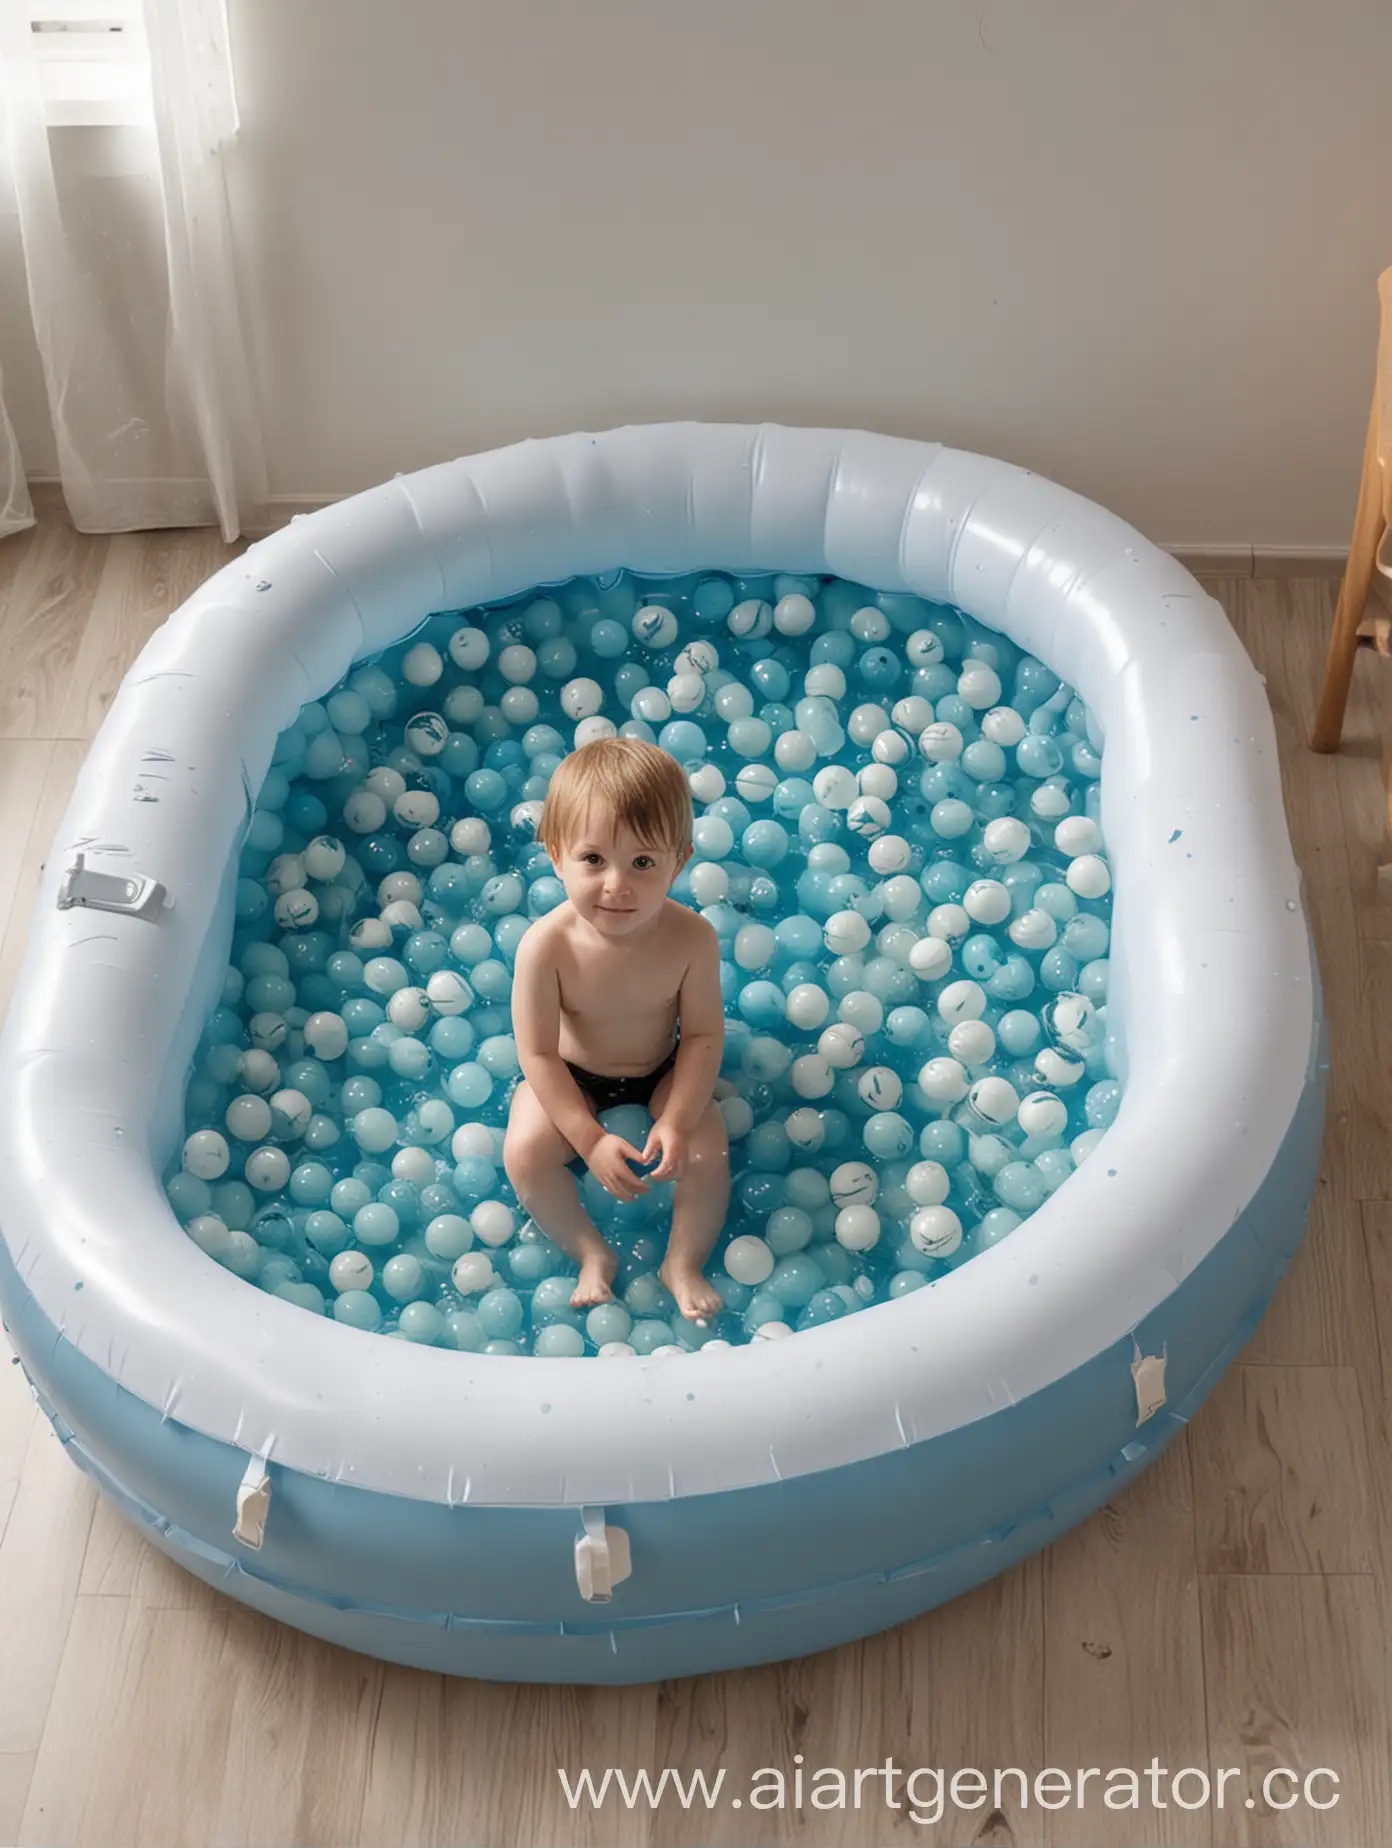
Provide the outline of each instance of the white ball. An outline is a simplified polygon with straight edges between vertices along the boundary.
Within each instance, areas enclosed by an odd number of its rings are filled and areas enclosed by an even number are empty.
[[[738,771],[735,778],[735,784],[738,795],[748,803],[759,804],[771,799],[778,785],[778,777],[770,765],[759,763],[745,763]]]
[[[910,1238],[917,1250],[933,1258],[943,1258],[951,1255],[960,1247],[962,1240],[962,1226],[957,1214],[949,1207],[939,1204],[922,1207],[912,1216],[909,1226]]]
[[[517,830],[534,836],[539,827],[544,807],[542,800],[533,799],[515,805],[510,812],[510,825]]]
[[[874,1168],[864,1161],[850,1161],[838,1165],[829,1177],[831,1199],[838,1209],[853,1205],[868,1205],[873,1203],[879,1192],[878,1177]]]
[[[748,638],[761,639],[769,633],[773,626],[774,616],[772,606],[759,599],[748,599],[735,606],[727,615],[727,627],[732,635],[742,639]]]
[[[926,926],[929,935],[950,942],[959,941],[967,936],[971,927],[970,916],[962,905],[954,903],[944,903],[936,906],[930,911]]]
[[[1008,864],[1022,859],[1031,844],[1029,830],[1024,822],[1014,817],[1001,817],[989,822],[983,830],[982,841],[988,855],[998,864]]]
[[[463,625],[451,634],[448,645],[450,656],[456,666],[465,671],[474,671],[483,666],[489,657],[490,643],[485,632],[469,625]]]
[[[226,1127],[234,1139],[245,1142],[259,1142],[270,1133],[272,1118],[271,1107],[264,1097],[243,1093],[230,1101],[224,1114]]]
[[[823,662],[810,667],[804,677],[804,692],[807,697],[823,696],[834,701],[844,698],[846,693],[846,681],[844,671],[832,662]]]
[[[1095,1150],[1106,1133],[1104,1129],[1096,1128],[1087,1130],[1074,1139],[1070,1145],[1070,1153],[1076,1165],[1081,1165]]]
[[[1031,811],[1041,820],[1055,820],[1069,813],[1070,801],[1067,791],[1053,784],[1043,783],[1032,792],[1030,799]]]
[[[786,998],[786,1019],[801,1032],[808,1032],[820,1028],[827,1020],[831,1005],[828,993],[816,983],[800,983],[790,990]]]
[[[218,1131],[202,1130],[189,1135],[183,1146],[182,1165],[185,1171],[205,1181],[217,1179],[227,1171],[230,1159],[230,1152],[226,1140]]]
[[[719,666],[719,653],[714,643],[703,637],[686,644],[675,659],[674,668],[677,673],[692,673],[700,675],[713,671]]]
[[[764,1239],[751,1235],[741,1235],[730,1241],[723,1260],[725,1270],[733,1281],[752,1288],[763,1282],[772,1274],[775,1264],[774,1254]]]
[[[930,936],[921,939],[914,945],[910,955],[910,967],[920,979],[928,981],[940,980],[952,965],[952,952],[948,943],[942,938]]]
[[[889,765],[876,761],[861,768],[857,773],[857,783],[862,795],[878,798],[888,803],[897,793],[899,777]]]
[[[515,643],[502,648],[497,660],[497,666],[504,679],[515,685],[528,684],[536,675],[538,663],[536,653],[526,644]]]
[[[462,857],[486,854],[491,847],[491,831],[487,822],[479,816],[460,818],[453,825],[451,831],[451,845],[455,853]]]
[[[585,676],[569,680],[561,689],[560,700],[563,712],[573,721],[580,721],[600,713],[603,701],[603,691],[598,682]]]
[[[962,905],[973,922],[989,927],[1001,923],[1010,915],[1012,904],[1010,892],[1004,884],[994,879],[981,879],[973,882],[967,889],[963,897]]]
[[[762,923],[750,923],[742,926],[736,936],[734,946],[734,961],[739,968],[752,971],[764,968],[771,960],[776,950],[776,939],[772,929]]]
[[[894,704],[891,715],[894,724],[916,738],[934,722],[934,710],[930,701],[920,696],[912,695],[899,700]]]
[[[950,1191],[950,1178],[945,1168],[938,1161],[929,1159],[917,1162],[912,1165],[905,1180],[905,1186],[911,1198],[918,1207],[941,1205],[947,1198]]]
[[[960,756],[964,746],[963,735],[956,725],[946,721],[937,721],[925,728],[919,738],[919,749],[924,758],[931,762],[938,763],[954,761]]]
[[[980,985],[972,980],[959,980],[946,986],[938,996],[937,1009],[940,1017],[949,1027],[963,1020],[980,1018],[986,1009],[987,997]]]
[[[435,1160],[424,1147],[410,1146],[398,1150],[392,1158],[391,1169],[394,1178],[422,1186],[431,1184],[435,1177]]]
[[[480,1294],[495,1286],[497,1279],[491,1259],[486,1252],[467,1251],[456,1260],[452,1268],[451,1275],[454,1286],[462,1295]]]
[[[960,1022],[951,1029],[948,1038],[948,1050],[951,1056],[967,1066],[980,1066],[989,1062],[995,1053],[996,1037],[993,1031],[982,1019],[971,1019]]]
[[[935,1104],[950,1104],[958,1102],[966,1096],[969,1086],[965,1069],[955,1058],[937,1057],[930,1060],[919,1070],[917,1082],[926,1096]]]
[[[965,665],[958,679],[957,694],[976,710],[984,710],[997,704],[1001,696],[1002,689],[999,676],[986,662],[972,661]]]
[[[850,620],[850,631],[860,642],[876,644],[884,642],[890,634],[890,623],[883,610],[874,605],[866,605],[854,612]]]
[[[864,840],[872,841],[889,827],[892,819],[891,810],[886,802],[874,795],[861,795],[852,802],[847,811],[847,824],[849,831]]]
[[[470,1223],[476,1235],[482,1243],[491,1247],[499,1247],[507,1243],[512,1236],[515,1228],[515,1217],[510,1208],[503,1202],[494,1200],[484,1200],[475,1207],[469,1216]]]
[[[823,925],[823,938],[825,947],[837,956],[850,955],[859,952],[870,942],[871,926],[858,911],[844,910],[832,914]]]
[[[835,1222],[835,1235],[838,1242],[848,1251],[861,1252],[872,1250],[879,1241],[881,1226],[879,1216],[871,1205],[854,1204],[839,1210]]]
[[[636,1356],[637,1351],[630,1343],[623,1341],[612,1341],[601,1344],[597,1350],[597,1358],[612,1360]]]
[[[1096,854],[1102,845],[1102,833],[1096,822],[1086,815],[1070,815],[1059,822],[1054,831],[1054,843],[1060,852],[1072,858],[1084,855]]]
[[[815,606],[805,595],[794,593],[781,598],[774,608],[773,617],[774,625],[780,634],[787,636],[799,636],[808,632],[814,625],[816,618]]]
[[[279,1086],[281,1072],[278,1062],[270,1052],[259,1047],[253,1047],[241,1053],[238,1062],[238,1073],[242,1083],[247,1091],[262,1095],[268,1094]]]
[[[780,1341],[790,1336],[794,1332],[787,1323],[780,1321],[770,1321],[760,1325],[755,1332],[752,1340],[769,1343]]]
[[[383,826],[388,812],[386,803],[378,793],[364,787],[360,787],[350,793],[344,804],[343,813],[345,823],[352,832],[365,835],[376,832]]]
[[[636,690],[630,703],[630,711],[634,716],[652,724],[661,724],[671,716],[672,706],[669,696],[654,685]]]
[[[754,1112],[746,1099],[736,1094],[721,1100],[717,1106],[724,1122],[728,1139],[732,1141],[741,1140],[750,1133],[754,1123]]]
[[[864,1051],[864,1035],[859,1029],[846,1022],[837,1022],[826,1028],[818,1039],[818,1052],[829,1065],[838,1069],[850,1069],[859,1063]]]
[[[1106,863],[1100,856],[1093,854],[1083,854],[1071,860],[1065,875],[1067,885],[1078,897],[1089,900],[1101,899],[1111,888],[1111,876]]]
[[[451,1153],[457,1163],[471,1156],[478,1156],[490,1161],[495,1159],[494,1132],[487,1125],[475,1122],[466,1122],[454,1131],[451,1141]]]
[[[424,1025],[430,1014],[430,999],[426,989],[412,985],[396,990],[387,1001],[386,1008],[388,1019],[407,1034],[414,1034]]]
[[[289,1178],[291,1165],[288,1157],[283,1150],[272,1146],[264,1146],[254,1150],[247,1156],[244,1173],[247,1184],[257,1192],[276,1192],[284,1188]]]
[[[431,791],[409,790],[398,797],[393,805],[393,812],[397,820],[404,825],[413,828],[432,826],[438,820],[440,809],[439,799]]]
[[[667,698],[673,710],[683,715],[696,711],[703,703],[705,698],[705,681],[699,673],[679,672],[668,681],[666,691]]]
[[[284,1088],[273,1093],[269,1100],[277,1136],[297,1139],[303,1135],[313,1114],[313,1107],[308,1097],[297,1088]]]
[[[873,994],[866,990],[852,990],[839,1000],[837,1008],[838,1020],[856,1028],[864,1035],[879,1031],[884,1019],[883,1003]]]
[[[912,748],[906,738],[899,731],[889,730],[879,734],[871,747],[872,757],[876,762],[889,766],[899,766],[906,762],[912,754]]]
[[[266,890],[273,896],[279,896],[304,886],[307,875],[303,858],[298,854],[289,853],[276,856],[270,863],[263,880]]]
[[[522,727],[530,726],[536,719],[540,708],[537,695],[529,686],[509,686],[499,700],[499,709],[504,717],[510,724]]]
[[[693,800],[706,804],[719,800],[725,794],[726,782],[723,774],[716,765],[707,763],[699,765],[688,772],[688,784]]]
[[[824,1097],[834,1088],[834,1071],[829,1062],[819,1054],[806,1054],[795,1060],[788,1075],[797,1095],[809,1099]]]
[[[873,703],[863,703],[853,708],[846,722],[847,733],[853,742],[861,746],[870,746],[878,735],[890,726],[890,720],[883,708]]]
[[[727,895],[729,890],[729,877],[725,869],[716,862],[698,862],[691,866],[688,876],[692,894],[698,904],[704,906],[720,903]]]
[[[847,810],[857,801],[858,789],[854,774],[844,766],[830,765],[820,770],[813,779],[813,789],[818,802],[824,807],[833,810]]]
[[[405,779],[402,773],[386,765],[379,765],[372,770],[364,780],[364,786],[381,796],[384,802],[390,805],[403,793],[406,787]]]
[[[388,932],[395,927],[402,926],[412,930],[421,928],[422,918],[419,908],[414,902],[404,899],[395,899],[384,905],[379,922],[388,928]]]
[[[878,891],[882,897],[886,914],[893,920],[902,921],[913,918],[921,906],[923,896],[916,880],[907,874],[901,874],[887,881]],[[907,949],[902,960],[905,966],[910,966]]]
[[[882,876],[901,873],[911,862],[912,850],[909,842],[903,837],[896,834],[884,833],[872,841],[868,854],[868,859],[871,869]]]
[[[309,842],[303,852],[302,857],[306,873],[312,879],[323,882],[334,880],[342,870],[346,861],[346,851],[341,841],[331,836],[325,835],[316,837]]]
[[[800,773],[810,768],[817,758],[817,746],[811,735],[797,728],[779,734],[774,743],[774,758],[779,768],[792,773]]]
[[[1018,1093],[1008,1080],[999,1076],[987,1076],[973,1084],[968,1095],[970,1106],[994,1128],[1001,1128],[1014,1121],[1019,1105]]]
[[[806,1105],[792,1111],[783,1125],[789,1140],[795,1147],[813,1152],[820,1148],[825,1138],[825,1124],[821,1113]]]
[[[601,740],[617,737],[617,728],[613,721],[599,714],[583,719],[576,725],[574,733],[574,744],[576,749],[582,749],[585,745]]]
[[[926,667],[936,665],[944,659],[945,651],[943,643],[934,631],[925,629],[913,632],[905,644],[904,652],[910,664],[916,667]]]
[[[998,706],[987,712],[981,721],[981,733],[987,740],[1007,749],[1016,746],[1025,735],[1027,728],[1026,721],[1016,709],[1008,706]]]
[[[423,687],[435,684],[442,676],[444,668],[443,659],[437,650],[426,641],[413,646],[404,657],[401,668],[402,677],[413,686]]]
[[[1008,936],[1017,947],[1027,951],[1037,952],[1045,950],[1052,946],[1056,940],[1058,932],[1057,924],[1050,914],[1039,908],[1030,908],[1013,920],[1008,928]]]
[[[902,1081],[891,1068],[882,1066],[868,1068],[860,1077],[857,1084],[858,1094],[863,1102],[873,1110],[879,1112],[896,1110],[901,1100],[903,1089]]]
[[[1068,1116],[1067,1108],[1057,1096],[1047,1091],[1031,1092],[1020,1102],[1017,1115],[1021,1129],[1029,1136],[1042,1138],[1060,1136],[1067,1126]]]
[[[635,612],[631,622],[632,633],[641,645],[654,652],[670,648],[677,640],[678,624],[675,614],[668,608],[656,604],[643,606]]]
[[[1034,1069],[1042,1083],[1056,1089],[1068,1088],[1080,1081],[1085,1074],[1086,1067],[1081,1060],[1072,1060],[1055,1048],[1046,1046],[1039,1051],[1034,1062]]]
[[[341,1294],[347,1291],[364,1291],[370,1288],[375,1276],[374,1266],[366,1254],[358,1250],[345,1250],[334,1256],[329,1267],[330,1282],[335,1291]]]

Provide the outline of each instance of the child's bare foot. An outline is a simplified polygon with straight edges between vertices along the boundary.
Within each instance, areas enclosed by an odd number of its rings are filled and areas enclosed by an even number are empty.
[[[580,1274],[570,1300],[572,1307],[586,1308],[613,1300],[611,1284],[617,1269],[617,1255],[606,1245],[602,1244],[582,1254]]]
[[[662,1266],[659,1274],[662,1282],[675,1300],[681,1314],[688,1320],[706,1322],[724,1311],[724,1301],[699,1268],[684,1266],[669,1257]]]

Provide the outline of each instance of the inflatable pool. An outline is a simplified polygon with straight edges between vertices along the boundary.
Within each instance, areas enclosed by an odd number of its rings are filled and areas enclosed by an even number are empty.
[[[0,1308],[9,1338],[67,1450],[157,1547],[244,1603],[344,1646],[430,1669],[505,1680],[640,1681],[804,1654],[895,1623],[956,1595],[1052,1540],[1120,1490],[1191,1416],[1251,1332],[1303,1229],[1321,1142],[1325,1056],[1319,985],[1283,815],[1272,725],[1260,683],[1218,607],[1181,567],[1114,516],[1029,472],[968,453],[863,433],[676,424],[536,441],[418,472],[291,524],[206,582],[143,649],[92,748],[45,869],[31,940],[0,1045]],[[1079,691],[1106,736],[1100,807],[1115,881],[1107,1032],[1125,1099],[1097,1151],[1010,1236],[924,1289],[786,1339],[685,1358],[631,1356],[603,1366],[454,1352],[378,1338],[248,1287],[185,1237],[160,1184],[182,1141],[189,1064],[228,967],[240,849],[279,734],[357,660],[380,653],[424,618],[623,568],[645,574],[803,572],[956,606],[1028,650]]]

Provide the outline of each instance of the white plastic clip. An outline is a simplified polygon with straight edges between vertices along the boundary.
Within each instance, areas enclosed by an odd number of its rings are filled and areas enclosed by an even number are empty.
[[[249,1461],[237,1493],[237,1517],[233,1532],[234,1538],[250,1549],[259,1550],[263,1545],[265,1524],[271,1501],[271,1484],[264,1456],[253,1456]]]
[[[1167,1343],[1159,1355],[1143,1355],[1133,1337],[1135,1353],[1131,1368],[1137,1399],[1137,1426],[1143,1424],[1166,1403],[1165,1375],[1167,1356]]]
[[[577,1582],[582,1598],[591,1602],[606,1602],[611,1599],[613,1587],[629,1577],[632,1570],[629,1536],[622,1528],[605,1524],[603,1508],[583,1507],[581,1513],[584,1531],[575,1542],[575,1565]]]
[[[84,853],[78,851],[73,862],[64,875],[57,899],[58,909],[82,907],[135,916],[155,922],[166,899],[165,889],[158,881],[143,875],[114,875],[87,868]]]

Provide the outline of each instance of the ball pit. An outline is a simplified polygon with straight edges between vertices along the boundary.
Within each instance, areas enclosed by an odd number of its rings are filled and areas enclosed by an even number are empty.
[[[1109,514],[1026,472],[964,453],[857,433],[681,425],[535,442],[422,472],[295,523],[210,580],[144,649],[93,748],[47,866],[32,940],[0,1048],[0,1306],[17,1352],[70,1452],[166,1552],[247,1603],[354,1648],[453,1672],[522,1679],[633,1680],[792,1655],[897,1621],[961,1591],[1064,1531],[1157,1455],[1249,1333],[1303,1228],[1323,1115],[1321,1007],[1260,685],[1218,610],[1182,569]],[[619,722],[644,727],[691,761],[698,851],[677,895],[714,913],[727,972],[727,1111],[738,1186],[722,1263],[731,1325],[700,1340],[665,1316],[642,1253],[613,1312],[576,1329],[547,1240],[523,1237],[496,1163],[509,959],[522,926],[559,896],[527,843],[552,738],[524,760],[489,749],[550,726],[566,748]],[[420,766],[456,759],[440,779],[345,776],[343,746],[389,718]],[[1030,654],[1080,698],[1034,730],[1012,676]],[[361,932],[350,989],[326,993],[328,924]],[[447,935],[423,909],[440,871],[471,888]],[[1019,808],[1018,775],[1075,795],[1055,817]],[[517,1264],[480,1327],[478,1284]],[[396,683],[421,693],[418,709],[373,714]],[[1026,897],[1004,874],[1053,854]],[[492,691],[496,720],[459,689]],[[1086,919],[1076,957],[1058,937]]]

